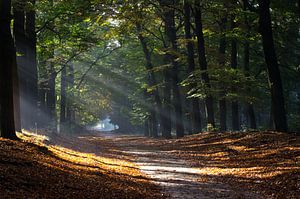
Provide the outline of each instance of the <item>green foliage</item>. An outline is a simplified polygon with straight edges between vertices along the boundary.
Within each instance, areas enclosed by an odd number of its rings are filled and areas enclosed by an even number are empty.
[[[187,61],[186,44],[192,41],[196,52],[197,47],[197,39],[195,35],[194,19],[191,19],[193,39],[189,40],[184,39],[183,1],[177,1],[175,7],[178,51],[167,48],[162,12],[159,1],[141,0],[112,1],[102,0],[81,0],[57,1],[41,0],[36,3],[37,23],[39,74],[39,83],[47,82],[52,73],[56,73],[56,91],[58,96],[60,89],[59,79],[61,67],[73,63],[75,70],[75,81],[74,88],[67,90],[68,95],[72,100],[76,110],[77,122],[81,124],[89,124],[108,114],[131,122],[136,125],[142,125],[150,115],[149,108],[153,103],[150,96],[157,89],[162,97],[165,85],[164,76],[165,72],[171,69],[171,64],[164,59],[166,54],[174,56],[179,65],[179,75],[183,97],[203,99],[210,94],[215,98],[220,99],[220,86],[225,92],[224,97],[230,101],[238,100],[241,104],[247,102],[252,103],[266,116],[270,110],[267,73],[264,61],[260,35],[258,31],[258,13],[244,10],[242,4],[234,1],[202,1],[203,13],[203,26],[208,67],[207,71],[200,71],[196,53],[195,54],[196,70],[191,73],[187,72]],[[295,108],[298,101],[288,94],[292,92],[298,92],[299,84],[294,84],[300,80],[299,53],[299,16],[293,2],[280,1],[272,2],[272,12],[275,40],[284,82],[287,105],[290,113],[289,117],[293,128],[298,129],[296,122],[299,115]],[[145,38],[151,55],[152,71],[146,70],[145,56],[138,37],[140,34]],[[232,69],[230,65],[231,39],[235,39],[238,45],[238,69]],[[250,71],[244,71],[244,46],[246,42],[250,44]],[[226,53],[224,58],[218,53],[219,43],[221,34],[225,36],[226,42]],[[147,79],[148,72],[154,72],[157,81],[156,85],[149,86]],[[227,16],[226,32],[220,33],[220,19]],[[209,87],[201,80],[201,76],[204,72],[208,72],[211,81]],[[230,20],[232,16],[237,27],[230,29]],[[220,67],[220,59],[224,59],[225,67]],[[268,118],[263,116],[263,123],[267,123]],[[247,18],[248,24],[244,23]]]

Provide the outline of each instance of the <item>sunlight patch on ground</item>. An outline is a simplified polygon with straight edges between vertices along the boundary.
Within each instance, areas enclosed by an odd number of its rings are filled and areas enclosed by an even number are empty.
[[[39,135],[28,131],[23,131],[23,133],[18,133],[18,137],[23,140],[37,145],[45,147],[51,152],[58,158],[71,164],[75,167],[77,167],[81,169],[95,171],[99,170],[109,172],[115,172],[132,176],[140,176],[142,175],[137,167],[132,163],[128,161],[112,158],[102,157],[93,153],[85,153],[74,150],[60,146],[44,143],[49,141],[49,137],[43,135]],[[56,165],[46,165],[52,167]]]
[[[25,141],[39,145],[45,145],[42,143],[48,142],[50,140],[48,136],[42,135],[37,134],[23,129],[22,132],[23,133],[17,132],[17,136],[21,139]]]
[[[296,169],[300,169],[300,167],[274,167],[270,172],[270,169],[265,167],[261,167],[241,168],[229,168],[209,167],[204,167],[206,168],[201,168],[197,169],[198,174],[205,175],[210,175],[223,176],[230,175],[238,177],[243,177],[255,179],[258,178],[264,179],[262,178],[268,178],[276,176],[284,173],[290,170]]]
[[[135,165],[127,161],[111,158],[102,157],[91,153],[84,153],[76,151],[71,150],[60,146],[50,146],[50,151],[51,151],[58,157],[65,160],[70,161],[84,167],[85,166],[94,166],[91,168],[96,169],[104,169],[108,171],[121,173],[124,174],[135,176],[139,176],[140,174],[138,170],[135,166]]]

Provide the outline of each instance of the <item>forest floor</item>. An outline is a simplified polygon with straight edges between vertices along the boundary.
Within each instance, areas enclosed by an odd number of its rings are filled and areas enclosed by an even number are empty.
[[[272,132],[222,133],[204,133],[171,140],[145,138],[132,135],[120,135],[112,133],[92,133],[88,135],[70,136],[55,135],[43,132],[44,136],[26,133],[18,135],[22,141],[12,141],[0,139],[0,195],[6,198],[75,198],[126,198],[214,198],[300,198],[300,137],[287,134]]]

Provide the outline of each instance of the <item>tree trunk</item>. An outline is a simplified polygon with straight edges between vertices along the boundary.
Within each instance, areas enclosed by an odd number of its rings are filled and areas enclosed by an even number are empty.
[[[16,63],[16,51],[11,33],[10,23],[11,23],[11,0],[7,0],[5,1],[0,1],[0,19],[1,17],[0,24],[0,90],[1,94],[0,99],[1,110],[0,108],[1,137],[12,139],[17,139],[16,132],[15,134],[14,113],[13,80],[15,79],[13,71],[14,64]]]
[[[14,109],[15,125],[16,131],[17,131],[21,132],[22,128],[21,123],[20,96],[20,89],[19,74],[20,70],[18,65],[19,61],[17,56],[16,62],[17,61],[18,62],[14,63],[13,73],[14,81],[13,79],[14,97]],[[22,38],[24,43],[25,38],[24,21],[25,21],[24,10],[23,6],[20,6],[19,10],[18,10],[14,8],[14,18],[13,31],[15,42],[16,47],[16,51],[21,53],[21,49],[19,48],[18,50],[18,46],[19,46],[17,42],[22,41]]]
[[[275,126],[275,130],[280,131],[286,132],[288,129],[286,115],[284,99],[282,83],[277,57],[275,50],[272,28],[270,9],[270,0],[259,0],[259,26],[260,32],[262,36],[263,47],[265,56],[266,64],[267,64],[269,81],[271,93],[272,104],[274,116],[273,115]]]
[[[240,130],[239,117],[239,108],[238,101],[235,99],[233,99],[232,104],[232,128],[235,132],[236,131]],[[237,64],[238,66],[237,59],[237,42],[235,38],[233,38],[231,42],[231,66],[233,69],[237,69]],[[234,21],[234,18],[232,18],[231,21],[231,29],[233,32],[235,27],[236,29],[236,25]],[[236,93],[237,91],[237,89],[234,85],[233,87],[233,92]]]
[[[250,76],[250,45],[248,41],[249,40],[246,40],[244,46],[244,66],[245,76],[248,77]],[[250,121],[250,128],[253,129],[257,129],[256,119],[254,109],[253,103],[247,102],[246,105],[247,121],[248,123],[248,117]],[[249,37],[249,33],[251,30],[248,19],[247,15],[245,15],[245,22],[247,35],[247,39]],[[250,87],[248,91],[250,94],[251,92]],[[244,7],[244,10],[246,10],[246,7]]]
[[[225,62],[226,44],[226,38],[225,34],[226,28],[227,19],[228,18],[224,17],[221,22],[220,28],[221,34],[219,50],[219,64],[221,68],[225,68]],[[222,131],[226,131],[227,129],[227,111],[225,95],[225,90],[222,85],[220,85],[220,89],[221,89],[219,104],[220,120],[220,130]]]
[[[56,128],[57,126],[57,122],[56,103],[56,82],[57,72],[56,74],[54,63],[47,61],[46,63],[49,65],[49,69],[47,86],[46,101],[47,111],[45,112],[49,123],[48,125],[53,128],[53,127]],[[49,57],[49,60],[54,57],[54,49],[51,49],[51,53]],[[50,28],[54,29],[55,27],[53,22],[50,22],[49,25]],[[50,5],[53,6],[53,0],[49,0]]]
[[[161,124],[162,136],[167,139],[171,138],[172,123],[171,116],[171,77],[170,73],[168,69],[165,69],[164,74],[164,83],[163,96],[163,100],[162,117]]]
[[[187,48],[188,60],[188,70],[189,74],[193,73],[195,69],[194,50],[194,46],[192,41],[191,26],[191,9],[190,5],[187,0],[185,0],[184,3],[184,11],[185,31],[185,38],[187,43],[186,48]],[[197,98],[192,98],[192,99],[188,101],[191,103],[191,108],[190,112],[191,118],[190,116],[191,122],[191,127],[188,128],[191,128],[192,133],[196,133],[201,132],[202,128],[201,127],[201,119],[199,102]],[[196,84],[192,84],[190,89],[194,89],[197,85]]]
[[[207,70],[207,63],[205,49],[205,44],[203,32],[202,17],[201,7],[200,2],[199,0],[195,0],[194,5],[195,3],[195,15],[196,33],[197,39],[198,55],[200,68],[203,72],[202,75],[202,79],[203,81],[209,89],[211,88],[209,76]],[[214,108],[214,106],[213,97],[209,94],[208,93],[205,99],[206,110],[207,120],[208,125],[206,126],[210,126],[215,127]]]
[[[145,127],[144,131],[144,135],[145,137],[149,137],[150,136],[149,127],[149,119],[146,119],[145,122],[144,127],[145,125],[144,129]]]
[[[151,93],[151,103],[154,105],[151,105],[150,110],[152,121],[153,130],[152,135],[154,137],[158,137],[158,121],[159,119],[161,124],[163,119],[161,115],[162,113],[162,105],[158,90],[157,88],[152,92]],[[143,50],[146,62],[146,68],[148,72],[148,86],[151,87],[156,86],[157,82],[153,71],[153,67],[149,50],[147,46],[147,42],[145,38],[143,36],[141,32],[141,26],[137,24],[137,28],[139,32],[138,36]]]
[[[16,51],[21,55],[16,58],[17,62],[15,65],[14,70],[13,72],[17,74],[13,75],[18,78],[18,82],[14,81],[14,97],[15,119],[15,127],[17,131],[21,131],[22,126],[21,121],[21,114],[23,114],[23,111],[21,111],[21,103],[20,101],[21,95],[23,99],[23,97],[24,91],[26,87],[26,81],[25,83],[26,78],[24,64],[25,66],[26,46],[26,42],[25,27],[24,29],[25,24],[25,20],[24,3],[20,2],[15,2],[13,11],[14,15],[13,31],[14,39],[15,39]],[[25,119],[24,117],[23,120]]]
[[[67,75],[67,80],[68,90],[67,97],[66,102],[67,100],[67,105],[66,122],[67,122],[70,129],[72,128],[72,124],[74,123],[74,97],[73,93],[74,83],[74,68],[72,64],[70,64],[68,68],[69,68],[68,77]]]
[[[55,85],[56,79],[56,73],[54,69],[54,65],[51,63],[49,63],[50,67],[50,73],[48,81],[48,87],[46,95],[47,103],[47,115],[49,118],[50,122],[50,126],[55,127],[56,125],[56,119],[57,115],[56,114],[56,89]]]
[[[173,100],[173,104],[175,115],[175,120],[176,134],[177,138],[183,137],[184,135],[183,119],[182,114],[182,110],[181,97],[180,90],[178,85],[179,81],[178,74],[178,63],[176,60],[177,56],[174,56],[174,53],[167,53],[167,58],[171,64],[172,67],[171,72],[172,88]],[[178,51],[176,34],[175,19],[175,13],[174,9],[175,1],[173,0],[160,0],[160,3],[164,10],[163,17],[163,19],[165,23],[165,30],[168,42],[167,42],[171,51],[176,52]]]
[[[49,121],[49,119],[47,113],[46,99],[47,89],[46,90],[45,86],[43,82],[39,87],[39,106],[38,123],[38,128],[42,128],[48,125]]]
[[[65,124],[66,118],[66,90],[67,86],[66,75],[66,68],[65,66],[61,66],[63,67],[61,73],[61,91],[60,108],[60,124],[61,126]]]
[[[253,129],[257,129],[256,120],[253,104],[248,102],[246,104],[247,114],[250,121],[250,128]],[[249,43],[248,41],[245,42],[244,51],[244,68],[246,75],[246,77],[249,77],[250,70],[249,65],[250,60]],[[251,92],[249,89],[249,93]]]
[[[28,104],[29,107],[26,108],[28,119],[28,128],[30,128],[34,127],[37,122],[37,113],[38,91],[38,81],[37,66],[36,45],[37,41],[35,27],[35,10],[33,9],[26,12],[26,24],[25,22],[26,30],[26,41],[28,44],[27,58],[28,60],[26,68],[26,76],[28,83],[26,93]],[[31,0],[32,5],[35,5],[35,0]]]
[[[21,122],[20,107],[20,97],[19,80],[18,69],[17,60],[13,60],[15,61],[13,65],[13,91],[14,109],[14,113],[15,129],[16,131],[21,132],[22,130]]]
[[[150,130],[151,137],[157,138],[158,136],[158,127],[157,120],[156,115],[157,117],[155,110],[151,109],[153,110],[150,110],[150,116],[151,120],[150,118],[151,124],[150,122],[151,132]]]

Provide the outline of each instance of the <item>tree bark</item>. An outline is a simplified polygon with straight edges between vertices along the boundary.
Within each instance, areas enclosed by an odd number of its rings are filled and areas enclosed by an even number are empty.
[[[172,68],[171,71],[172,89],[173,99],[173,103],[175,115],[175,120],[176,134],[177,138],[183,137],[184,135],[183,119],[182,114],[182,110],[181,97],[180,90],[178,84],[179,83],[178,70],[179,66],[177,60],[176,62],[176,57],[173,52],[170,55],[169,51],[166,56],[171,64]],[[175,1],[173,0],[160,0],[161,5],[164,10],[163,17],[163,19],[165,23],[165,30],[168,42],[167,41],[169,49],[170,50],[174,52],[178,52],[177,41],[176,31],[175,20],[175,13],[174,9]]]
[[[26,78],[28,83],[26,93],[26,98],[25,100],[29,103],[26,105],[30,107],[25,108],[25,109],[27,113],[26,115],[28,120],[28,124],[27,128],[31,128],[34,127],[37,122],[37,113],[38,91],[38,85],[37,62],[36,47],[37,41],[35,27],[35,13],[36,15],[34,8],[32,8],[32,9],[26,12],[25,13],[26,17],[26,21],[25,25],[26,29],[26,40],[28,49],[27,53],[27,57],[28,61],[26,65]],[[32,5],[35,5],[35,0],[31,0]]]
[[[239,108],[238,101],[235,99],[233,99],[232,104],[232,128],[235,132],[236,131],[240,130],[239,117]],[[237,59],[237,42],[235,38],[233,38],[231,42],[231,66],[233,69],[237,69],[237,64],[238,66]],[[232,18],[231,21],[231,29],[233,32],[235,27],[236,29],[236,25],[234,21],[234,18]],[[237,89],[236,86],[232,86],[234,87],[232,88],[234,93],[237,93]]]
[[[23,94],[26,87],[26,85],[25,78],[26,80],[24,64],[25,66],[25,54],[26,54],[25,50],[26,46],[25,23],[25,18],[24,5],[26,5],[22,2],[15,2],[13,11],[14,15],[13,32],[15,42],[16,50],[20,55],[21,56],[17,56],[17,61],[15,65],[14,70],[13,72],[17,74],[13,75],[18,78],[18,81],[14,81],[14,97],[15,119],[15,127],[17,131],[21,131],[22,126],[21,121],[21,114],[23,114],[23,111],[21,109],[21,104],[20,99]]]
[[[245,21],[246,29],[247,35],[246,33],[247,38],[244,45],[244,66],[245,76],[248,77],[250,76],[250,44],[248,40],[247,40],[249,36],[249,33],[251,30],[248,19],[247,15],[245,13]],[[253,129],[257,129],[256,119],[254,109],[253,103],[249,102],[247,102],[246,105],[246,109],[247,119],[249,119],[249,121],[247,120],[248,123],[250,120],[250,128]],[[249,88],[248,92],[251,93],[251,89]],[[246,10],[246,6],[245,5],[244,10]]]
[[[168,69],[165,69],[164,74],[164,83],[163,94],[163,98],[162,117],[161,129],[162,131],[162,136],[167,139],[171,138],[172,123],[171,116],[171,77],[170,73]]]
[[[226,28],[227,18],[225,17],[221,19],[220,29],[221,33],[220,43],[219,50],[219,64],[221,68],[225,68],[225,62],[226,44],[226,38],[225,34]],[[221,84],[220,87],[221,90],[220,95],[219,105],[220,123],[220,130],[222,131],[226,131],[227,129],[227,109],[225,95],[225,90]]]
[[[14,65],[16,62],[16,51],[11,33],[10,23],[12,18],[11,15],[11,0],[2,0],[0,3],[0,64],[0,90],[1,94],[0,99],[1,110],[0,108],[1,137],[12,139],[17,139],[15,130],[14,115],[14,100],[13,81],[15,77],[12,76],[14,75],[13,70]]]
[[[145,122],[144,127],[145,125],[144,129],[145,127],[144,131],[144,135],[145,137],[149,137],[150,136],[149,127],[149,119],[146,119]]]
[[[46,97],[47,91],[45,83],[41,83],[39,86],[39,106],[38,123],[38,128],[42,128],[48,125],[49,121],[48,115],[47,114]]]
[[[158,137],[158,121],[159,119],[161,124],[162,122],[162,103],[160,98],[158,89],[156,87],[155,90],[150,94],[151,98],[151,103],[154,105],[150,107],[150,111],[152,120],[152,127],[153,125],[151,136],[156,137]],[[153,71],[153,67],[151,59],[151,55],[148,48],[146,39],[144,37],[141,32],[141,26],[137,24],[137,28],[139,32],[138,36],[143,50],[146,62],[146,68],[148,72],[148,83],[149,87],[151,87],[156,86],[157,82]]]
[[[60,125],[64,125],[66,120],[66,90],[67,86],[66,75],[66,67],[62,66],[63,67],[61,73],[61,90],[60,107]]]
[[[259,30],[262,36],[263,47],[265,56],[266,64],[267,64],[269,81],[271,93],[272,105],[274,116],[275,130],[280,131],[286,132],[288,129],[285,106],[283,91],[282,81],[279,67],[277,57],[275,50],[272,28],[270,9],[270,0],[259,0]]]
[[[50,126],[56,126],[56,116],[57,118],[56,111],[56,86],[55,88],[56,82],[56,73],[54,69],[54,65],[51,63],[49,63],[50,67],[49,79],[48,80],[47,87],[48,85],[46,96],[47,102],[46,100],[47,108],[47,115],[49,118],[50,122]]]
[[[195,6],[195,16],[196,34],[197,38],[198,56],[200,68],[203,72],[202,73],[202,79],[203,81],[209,89],[211,88],[209,76],[207,70],[207,64],[205,48],[205,44],[203,32],[202,18],[202,14],[200,2],[199,0],[195,0],[194,4]],[[208,127],[210,125],[215,128],[214,108],[214,104],[212,95],[208,93],[205,99],[206,111]]]
[[[70,129],[72,128],[72,123],[73,125],[75,121],[74,120],[75,113],[74,112],[74,97],[73,93],[74,83],[74,68],[72,64],[70,64],[68,68],[69,70],[67,77],[68,92],[67,95],[67,105],[66,122],[67,122]]]
[[[187,43],[186,48],[187,48],[188,62],[188,70],[189,74],[193,73],[195,70],[194,50],[194,46],[192,41],[191,26],[191,7],[188,1],[186,0],[184,2],[184,11],[185,31],[185,38]],[[191,115],[190,121],[191,119],[191,127],[188,128],[191,128],[192,133],[196,133],[201,132],[202,128],[201,127],[201,119],[199,102],[197,98],[193,98],[189,101],[191,105],[190,115]],[[195,88],[198,84],[192,84],[190,88],[191,89]]]
[[[246,105],[246,110],[248,117],[250,121],[250,128],[253,129],[257,129],[256,120],[254,109],[253,103],[247,102]],[[248,41],[245,41],[244,50],[244,68],[246,77],[249,77],[250,70],[249,66],[250,58],[250,52],[249,47],[250,45]],[[249,94],[251,92],[250,88],[249,90]]]

